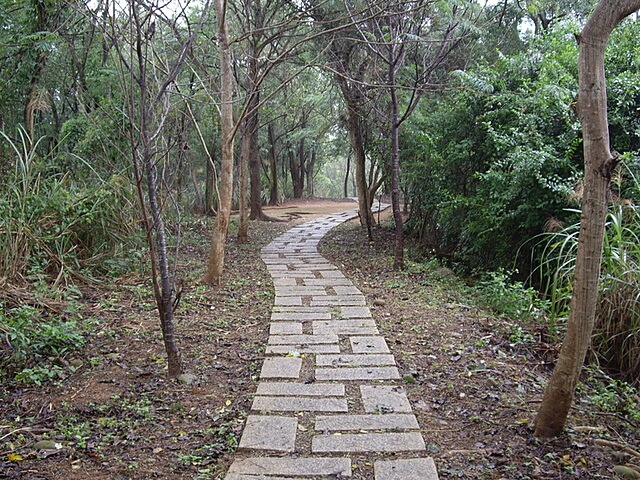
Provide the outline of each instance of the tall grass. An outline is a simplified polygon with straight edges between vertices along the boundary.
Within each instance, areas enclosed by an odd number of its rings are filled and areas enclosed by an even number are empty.
[[[606,229],[600,278],[599,298],[592,347],[592,358],[609,372],[637,385],[640,381],[640,208],[629,201],[613,203],[607,214]],[[543,243],[542,260],[540,267],[541,275],[546,281],[546,292],[551,302],[551,326],[555,329],[557,322],[567,317],[571,295],[571,285],[573,280],[578,239],[579,224],[574,224],[558,232],[547,234],[547,240]],[[635,181],[635,190],[640,193],[640,185]]]
[[[107,181],[96,180],[93,185],[85,185],[56,170],[56,158],[52,156],[42,156],[37,153],[39,141],[32,144],[23,130],[18,130],[18,140],[13,140],[0,131],[1,138],[8,145],[10,154],[1,160],[4,165],[11,165],[6,170],[6,180],[0,188],[0,278],[13,283],[28,283],[35,276],[44,277],[55,284],[66,283],[74,277],[84,277],[83,270],[99,267],[105,260],[115,253],[133,231],[134,216],[128,187],[117,176]]]

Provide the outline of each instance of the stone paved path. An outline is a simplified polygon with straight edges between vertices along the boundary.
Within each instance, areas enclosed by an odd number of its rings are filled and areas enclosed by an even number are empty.
[[[425,443],[405,392],[393,357],[384,338],[380,335],[363,295],[341,272],[318,253],[317,245],[328,230],[358,215],[354,210],[311,221],[292,228],[263,249],[262,258],[273,278],[276,296],[270,326],[270,334],[257,390],[234,461],[224,480],[349,479],[356,480],[438,480],[434,461],[426,455]]]

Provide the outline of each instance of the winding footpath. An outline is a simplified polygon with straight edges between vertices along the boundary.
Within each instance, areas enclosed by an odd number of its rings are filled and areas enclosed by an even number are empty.
[[[380,334],[363,295],[344,274],[317,252],[318,243],[331,228],[357,216],[357,211],[352,211],[331,215],[296,226],[262,249],[262,258],[273,278],[276,293],[270,326],[270,334],[256,394],[236,454],[224,480],[349,479],[360,480],[438,480],[434,461],[426,455],[425,443],[401,382],[401,377],[385,340]]]

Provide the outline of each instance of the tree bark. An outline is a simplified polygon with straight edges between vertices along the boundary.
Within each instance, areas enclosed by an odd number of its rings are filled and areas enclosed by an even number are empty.
[[[220,57],[220,65],[221,87],[220,91],[221,101],[221,156],[220,185],[218,203],[218,210],[212,236],[210,255],[207,273],[204,279],[205,283],[220,285],[224,267],[224,259],[225,247],[232,204],[233,182],[233,166],[234,132],[233,109],[233,76],[231,66],[231,54],[228,40],[226,16],[226,0],[215,0],[218,29],[218,45]]]
[[[270,122],[268,128],[268,135],[270,146],[271,155],[270,164],[271,181],[270,190],[270,194],[269,205],[277,205],[279,200],[278,183],[278,156],[275,144],[276,141],[273,126]]]
[[[397,93],[395,88],[396,82],[396,63],[390,62],[388,68],[389,68],[388,77],[390,88],[391,110],[391,185],[392,206],[395,228],[394,269],[399,270],[404,268],[404,237],[402,213],[400,207],[400,162],[399,139],[399,113]],[[389,58],[395,58],[394,45],[390,45],[391,52]]]
[[[640,8],[640,0],[600,0],[578,39],[579,43],[579,86],[578,109],[582,124],[584,149],[585,176],[582,211],[572,297],[567,332],[554,370],[535,421],[535,437],[548,438],[559,435],[563,431],[573,399],[578,379],[590,343],[595,318],[608,199],[611,176],[618,160],[610,153],[604,61],[604,56],[607,40],[614,28],[626,17]]]

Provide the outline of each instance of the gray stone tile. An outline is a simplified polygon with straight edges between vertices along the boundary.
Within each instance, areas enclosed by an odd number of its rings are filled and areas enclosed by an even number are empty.
[[[367,307],[341,307],[340,311],[342,316],[348,318],[370,318],[372,317],[370,309]]]
[[[366,304],[364,296],[360,295],[336,296],[330,296],[328,295],[324,297],[318,296],[312,298],[309,306],[363,306]]]
[[[300,412],[304,411],[325,412],[348,412],[347,400],[343,398],[325,397],[320,398],[308,397],[283,396],[255,396],[252,406],[252,410],[272,412]]]
[[[274,278],[273,281],[274,287],[294,286],[297,285],[296,279],[295,278],[285,277],[280,277],[278,278]]]
[[[337,295],[362,295],[362,293],[357,287],[353,286],[333,286],[334,290]]]
[[[323,344],[301,345],[267,345],[265,352],[267,354],[288,354],[294,352],[301,354],[334,353],[340,353],[340,348],[338,344]]]
[[[325,270],[319,272],[321,278],[344,278],[344,274],[341,271],[337,270]]]
[[[290,378],[294,379],[299,377],[300,372],[302,365],[302,358],[284,357],[269,357],[264,360],[260,376],[260,379],[275,378]]]
[[[259,382],[256,395],[277,396],[318,396],[322,397],[341,396],[345,396],[345,387],[341,384],[326,384],[314,383],[310,384],[289,382]]]
[[[368,385],[361,385],[360,387],[363,404],[365,412],[370,413],[379,413],[383,414],[387,413],[412,412],[411,407],[405,392],[403,388],[398,386]]]
[[[316,355],[316,365],[319,366],[377,366],[396,365],[396,363],[393,355],[389,354],[357,354],[353,355],[347,354],[342,354],[338,355]]]
[[[277,305],[283,306],[302,305],[302,298],[300,297],[288,297],[276,296],[274,300],[274,304]]]
[[[275,290],[276,297],[285,297],[308,296],[326,296],[327,294],[326,290],[325,290],[320,287],[296,286],[294,287],[276,287]]]
[[[273,312],[278,313],[330,313],[330,307],[321,307],[299,306],[274,306]]]
[[[384,338],[380,336],[360,336],[356,337],[351,337],[350,341],[353,354],[374,353],[390,353],[389,349]]]
[[[339,342],[336,334],[316,335],[306,335],[271,335],[268,340],[268,344],[273,345],[281,344],[296,345],[323,344],[334,343]]]
[[[374,462],[374,470],[375,480],[438,480],[438,475],[435,464],[432,458],[415,458],[411,459],[389,460],[380,460]]]
[[[316,416],[315,430],[322,431],[374,430],[405,430],[418,429],[419,426],[415,416],[411,414],[387,414],[385,415],[374,414],[370,415],[346,415]]]
[[[320,381],[335,380],[341,381],[358,380],[380,380],[399,379],[400,377],[397,367],[348,367],[346,368],[316,368],[315,373],[315,378]]]
[[[325,334],[334,333],[338,335],[376,335],[380,333],[376,326],[363,327],[349,326],[343,326],[325,327],[319,326],[321,327],[313,327],[313,334]]]
[[[343,286],[350,286],[354,284],[347,278],[307,278],[303,280],[304,285],[315,286],[324,286],[328,287]]]
[[[269,333],[272,335],[277,334],[302,334],[302,323],[298,322],[287,322],[284,321],[280,322],[270,323],[270,329]]]
[[[329,319],[331,318],[331,313],[327,311],[327,312],[308,313],[298,312],[276,312],[272,313],[271,318],[272,321],[285,321],[289,320],[306,321],[311,321]]]
[[[323,328],[323,329],[335,327],[335,328],[348,327],[376,327],[375,322],[370,318],[368,319],[350,319],[342,320],[344,319],[330,320],[315,320],[313,323],[313,328]]]
[[[335,453],[344,452],[388,452],[421,451],[425,450],[425,443],[420,433],[414,432],[406,433],[373,433],[316,435],[312,439],[312,452],[316,453],[331,452]]]
[[[351,462],[350,458],[336,457],[300,457],[296,458],[280,457],[252,457],[234,461],[229,469],[229,474],[270,475],[275,476],[279,475],[290,476],[332,476],[336,478],[347,477],[352,477]]]
[[[240,449],[251,449],[270,450],[286,452],[293,452],[295,449],[295,443],[298,421],[296,417],[257,415],[249,415],[247,419],[239,445]]]
[[[224,480],[299,480],[300,477],[293,477],[273,476],[241,474],[236,474],[232,473],[228,474],[224,477]]]

